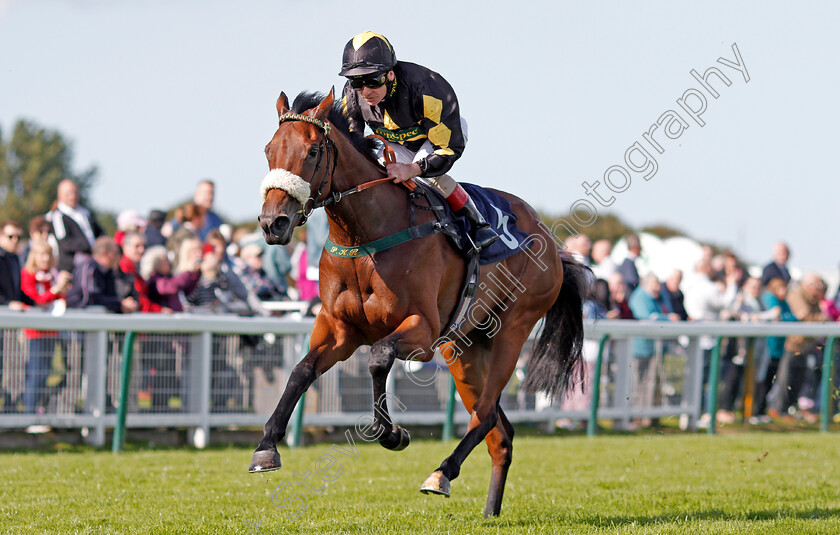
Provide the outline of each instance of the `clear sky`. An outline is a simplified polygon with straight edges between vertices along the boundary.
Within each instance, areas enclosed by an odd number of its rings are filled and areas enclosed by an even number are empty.
[[[292,96],[305,89],[324,91],[344,85],[337,73],[344,43],[367,28],[388,35],[400,58],[437,69],[454,87],[470,127],[468,148],[451,173],[455,178],[511,191],[543,210],[560,214],[581,198],[604,210],[581,186],[599,180],[602,198],[615,198],[609,209],[636,226],[663,223],[676,227],[696,238],[730,246],[749,261],[766,262],[776,239],[791,243],[793,264],[805,268],[838,266],[837,123],[840,118],[838,66],[840,6],[837,2],[463,2],[439,1],[378,3],[366,10],[363,3],[187,0],[108,1],[102,0],[0,0],[0,125],[7,136],[14,121],[25,118],[59,131],[73,141],[77,171],[96,164],[101,172],[92,196],[95,207],[117,211],[134,207],[143,212],[189,198],[199,178],[210,177],[217,181],[217,210],[234,221],[256,218],[260,208],[259,184],[268,169],[262,150],[276,128],[275,101],[281,90]],[[617,171],[609,175],[619,194],[604,189],[604,173],[616,164],[627,168],[624,152],[637,141],[657,160],[658,170],[648,181],[634,171],[628,186]],[[642,137],[668,109],[679,113],[689,126],[674,140],[654,132],[664,153],[660,154]],[[707,101],[702,128],[676,102],[687,90],[699,89]],[[729,87],[713,76],[710,83],[720,96],[713,99],[689,73],[718,67],[731,82]],[[749,77],[718,62],[718,57],[735,63],[735,42]],[[697,97],[688,97],[688,106],[700,105]]]

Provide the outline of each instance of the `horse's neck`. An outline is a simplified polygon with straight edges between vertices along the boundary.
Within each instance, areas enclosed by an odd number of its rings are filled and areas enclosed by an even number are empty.
[[[346,245],[366,243],[408,227],[408,212],[406,192],[389,184],[382,184],[352,195],[327,208],[330,226],[330,239],[336,243]],[[360,184],[384,177],[379,167],[355,149],[347,139],[336,139],[339,154],[337,167],[332,180],[331,192],[344,192]]]

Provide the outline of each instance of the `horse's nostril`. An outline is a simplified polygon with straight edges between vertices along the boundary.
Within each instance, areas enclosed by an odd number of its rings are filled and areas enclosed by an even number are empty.
[[[288,216],[282,215],[277,215],[271,222],[269,228],[272,234],[279,236],[283,236],[288,231],[290,224],[290,220]]]

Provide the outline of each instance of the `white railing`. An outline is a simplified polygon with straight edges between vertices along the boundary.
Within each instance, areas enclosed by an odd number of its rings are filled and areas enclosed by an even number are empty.
[[[122,315],[73,311],[55,317],[39,311],[15,312],[0,308],[0,329],[4,334],[0,387],[19,396],[25,383],[27,351],[19,329],[79,333],[75,374],[63,389],[76,389],[66,397],[75,403],[62,405],[54,402],[42,414],[21,414],[18,409],[0,414],[0,428],[22,428],[33,424],[87,429],[89,443],[104,445],[107,429],[117,425],[115,408],[124,333],[133,332],[165,342],[158,347],[180,347],[173,354],[171,393],[180,405],[160,411],[138,405],[145,368],[135,361],[127,427],[186,427],[205,442],[211,428],[231,426],[262,426],[279,398],[290,371],[301,357],[314,319],[248,318],[230,316],[179,314],[144,314]],[[840,324],[784,323],[602,321],[585,325],[590,348],[605,336],[613,342],[606,344],[603,364],[598,370],[597,418],[613,420],[619,428],[627,427],[634,418],[683,416],[689,428],[695,428],[703,409],[703,337],[756,337],[798,335],[831,339],[840,335]],[[352,425],[372,410],[371,387],[364,348],[358,354],[321,377],[307,396],[302,424],[310,426]],[[433,363],[417,371],[397,364],[389,379],[389,388],[406,410],[391,411],[395,422],[419,425],[444,425],[447,420],[446,405],[450,398],[450,378],[446,369]],[[527,366],[527,345],[519,369],[503,395],[502,406],[512,422],[543,422],[552,430],[557,419],[592,420],[590,408],[558,402],[552,404],[518,390],[520,372]],[[655,404],[634,404],[634,364],[629,337],[652,338],[669,342],[657,344],[658,354],[663,357],[662,394]],[[238,343],[241,335],[255,335],[259,342],[256,349]],[[235,403],[227,407],[214,400],[230,390]],[[456,410],[454,423],[467,424],[468,416],[464,410]],[[225,373],[231,379],[224,386],[217,378]],[[689,339],[685,346],[672,342],[681,336]]]

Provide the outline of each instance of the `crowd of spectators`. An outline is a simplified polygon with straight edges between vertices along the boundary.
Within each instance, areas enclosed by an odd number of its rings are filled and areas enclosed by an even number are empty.
[[[303,300],[302,311],[318,301],[317,270],[308,269],[305,233],[290,247],[268,247],[257,230],[231,228],[213,209],[215,187],[211,180],[201,180],[192,200],[177,208],[168,220],[165,212],[153,209],[145,218],[137,210],[126,210],[118,215],[116,234],[108,236],[91,211],[80,205],[77,184],[65,179],[58,186],[53,210],[28,222],[28,241],[21,221],[3,220],[0,238],[0,303],[15,311],[34,308],[50,309],[58,313],[66,309],[106,310],[115,313],[200,313],[205,314],[270,315],[269,302]],[[23,402],[27,412],[35,412],[36,392],[43,388],[49,374],[55,344],[62,342],[59,334],[24,330],[29,356],[26,366]],[[0,385],[0,407],[9,407],[12,403]],[[0,373],[4,367],[0,349]]]
[[[825,281],[817,273],[807,273],[799,280],[792,280],[788,264],[790,253],[786,243],[777,243],[773,249],[772,260],[765,265],[760,276],[752,277],[731,251],[716,255],[712,247],[706,245],[691,274],[675,270],[661,282],[653,273],[639,274],[637,260],[642,253],[641,242],[636,234],[625,237],[628,253],[620,263],[610,257],[612,244],[604,239],[592,244],[588,237],[580,235],[567,239],[565,250],[593,271],[583,313],[589,318],[628,319],[663,321],[801,321],[818,322],[837,321],[840,316],[840,291],[835,291],[829,298]],[[748,421],[756,423],[799,418],[812,422],[817,420],[821,366],[821,340],[790,336],[754,340],[753,352],[755,365],[754,404]],[[750,340],[733,338],[724,341],[719,389],[720,408],[716,414],[717,420],[726,423],[734,422],[740,393],[744,391],[744,368]],[[654,358],[655,345],[653,340],[636,338],[631,342],[635,373],[632,404],[651,407],[659,388],[662,349],[658,358]],[[699,342],[704,354],[704,381],[708,382],[710,358],[715,341],[712,337],[702,337]],[[587,361],[594,361],[595,343],[583,352]],[[572,398],[565,403],[570,407],[581,405],[580,400]],[[635,425],[648,425],[651,420],[637,419]],[[585,396],[592,390],[587,387],[576,397]],[[708,396],[708,383],[703,397]]]
[[[167,220],[165,211],[153,210],[145,218],[137,210],[126,210],[118,215],[116,234],[107,236],[93,214],[79,203],[78,188],[71,180],[64,180],[59,184],[53,210],[29,222],[29,239],[25,241],[22,223],[5,220],[0,241],[0,304],[16,309],[45,305],[48,301],[38,297],[33,287],[21,284],[22,265],[31,263],[29,257],[50,246],[55,261],[39,278],[62,281],[60,298],[70,308],[102,307],[115,313],[222,312],[268,315],[263,302],[295,299],[309,301],[318,297],[317,279],[308,279],[305,234],[302,230],[297,244],[287,247],[268,247],[257,231],[235,230],[213,211],[214,183],[205,179],[198,184],[193,200],[175,209],[173,217]]]
[[[288,247],[268,247],[257,231],[231,228],[213,209],[215,190],[212,180],[202,180],[197,186],[192,200],[178,207],[170,219],[162,210],[151,210],[145,217],[133,209],[118,214],[116,234],[107,236],[93,214],[79,203],[78,187],[70,179],[60,182],[52,210],[27,222],[27,233],[19,221],[3,221],[0,236],[0,304],[19,311],[29,307],[85,309],[96,307],[116,313],[230,313],[242,315],[268,315],[267,302],[293,299],[316,304],[318,299],[317,262],[326,237],[326,221],[314,213],[308,232],[301,228],[296,241]],[[587,318],[636,319],[659,321],[837,321],[840,316],[840,293],[828,299],[825,282],[814,272],[793,281],[787,265],[790,254],[787,244],[777,243],[760,277],[752,277],[731,252],[716,254],[708,245],[690,274],[675,270],[661,281],[652,273],[641,272],[637,261],[643,253],[641,241],[637,235],[626,235],[627,255],[619,261],[611,255],[612,243],[581,235],[568,238],[565,250],[592,271],[584,309]],[[755,402],[751,421],[799,417],[812,421],[818,402],[820,340],[797,337],[772,337],[756,342]],[[635,372],[633,403],[649,407],[657,396],[662,363],[655,340],[637,338],[631,343]],[[724,345],[719,421],[734,422],[739,391],[743,389],[745,356],[750,343],[734,338]],[[61,339],[53,333],[24,330],[30,356],[26,366],[26,388],[29,393],[43,386],[49,370],[49,357]],[[590,388],[564,402],[571,407],[583,407]],[[707,336],[699,341],[707,364],[715,341]],[[592,345],[585,352],[587,367],[595,365]],[[34,398],[23,396],[27,412],[34,410]]]

